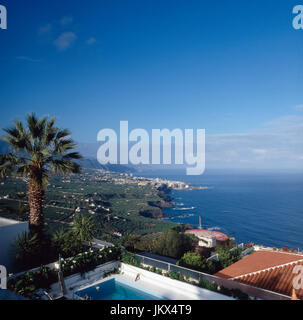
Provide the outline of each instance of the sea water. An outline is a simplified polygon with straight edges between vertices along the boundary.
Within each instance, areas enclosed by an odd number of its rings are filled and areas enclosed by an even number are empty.
[[[201,216],[202,227],[223,232],[235,237],[238,243],[252,243],[275,247],[285,247],[297,249],[303,249],[303,174],[293,173],[263,173],[213,172],[198,176],[187,176],[183,174],[160,171],[152,174],[143,174],[149,177],[156,177],[189,182],[193,186],[208,186],[207,190],[188,190],[172,191],[172,196],[176,204],[175,208],[165,209],[165,215],[171,217],[168,221],[190,224],[196,228],[199,224],[199,216]]]

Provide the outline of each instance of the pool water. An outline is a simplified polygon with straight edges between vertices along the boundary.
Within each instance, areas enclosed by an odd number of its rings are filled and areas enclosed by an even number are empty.
[[[164,298],[150,292],[146,290],[144,290],[124,281],[113,278],[107,281],[103,282],[82,290],[75,292],[76,295],[87,300],[163,300]]]

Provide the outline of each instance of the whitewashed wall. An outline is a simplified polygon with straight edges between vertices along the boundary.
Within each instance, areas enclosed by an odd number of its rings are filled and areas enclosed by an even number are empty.
[[[17,236],[24,231],[28,231],[28,222],[20,222],[8,219],[0,218],[0,265],[4,265],[6,268],[8,273],[13,273],[18,271],[18,266],[14,265],[15,256],[16,252],[13,244]]]

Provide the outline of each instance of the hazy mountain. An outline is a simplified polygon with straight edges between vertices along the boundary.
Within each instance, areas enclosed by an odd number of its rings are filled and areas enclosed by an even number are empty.
[[[0,139],[0,154],[7,153],[9,152],[8,144],[4,141]]]
[[[84,168],[91,169],[101,169],[122,173],[131,173],[136,171],[133,167],[122,165],[116,164],[118,165],[107,164],[109,165],[102,165],[97,161],[96,157],[97,151],[96,151],[99,145],[91,143],[86,144],[80,143],[82,144],[78,144],[78,146],[77,151],[78,151],[82,154],[83,158],[80,162],[82,167]],[[0,154],[6,153],[10,152],[8,145],[6,142],[0,139]]]

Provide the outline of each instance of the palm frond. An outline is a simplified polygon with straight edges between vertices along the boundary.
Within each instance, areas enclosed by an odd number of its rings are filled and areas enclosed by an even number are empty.
[[[50,162],[50,169],[55,173],[65,174],[76,173],[80,173],[80,165],[72,161],[67,160],[63,160],[53,159]]]
[[[34,140],[39,137],[39,132],[41,135],[40,129],[38,125],[38,118],[37,118],[35,113],[30,113],[32,114],[28,114],[27,119],[27,124],[29,131],[31,135]]]
[[[16,127],[12,127],[3,129],[8,135],[3,137],[4,141],[6,141],[14,150],[19,152],[25,150],[23,149],[30,150],[30,146],[28,133],[26,131],[23,127],[21,122],[16,121],[14,122],[15,126]]]
[[[66,160],[71,159],[79,160],[83,158],[81,154],[77,152],[70,152],[72,153],[68,153],[62,156],[62,159]]]
[[[71,152],[72,149],[75,149],[76,145],[70,137],[71,132],[67,129],[61,129],[55,126],[56,118],[50,118],[47,116],[39,120],[34,112],[26,117],[26,127],[19,121],[14,121],[14,126],[3,130],[8,134],[3,139],[13,148],[14,154],[10,154],[0,157],[1,177],[14,173],[24,177],[30,174],[35,183],[46,186],[49,178],[48,174],[48,170],[63,174],[80,173],[80,165],[72,160],[78,160],[82,158],[78,152]]]
[[[65,138],[71,135],[71,133],[68,129],[64,129],[59,131],[58,132],[56,136],[56,140],[58,141],[63,138]]]
[[[25,151],[29,153],[32,152],[32,146],[30,137],[28,132],[24,127],[21,121],[16,120],[13,122],[15,126],[19,133],[19,138],[22,150],[23,149],[25,149]]]
[[[4,179],[12,174],[12,173],[14,169],[14,167],[10,165],[4,165],[6,166],[1,166],[0,169],[0,179]]]
[[[23,165],[19,167],[15,170],[17,175],[23,177],[27,177],[31,169],[31,166],[28,164],[24,164],[26,165]]]
[[[41,141],[44,146],[49,146],[54,140],[57,134],[60,130],[59,128],[55,127],[54,128],[55,121],[56,123],[56,118],[53,118],[48,121],[48,122],[45,129],[45,133],[43,138]]]
[[[11,153],[9,154],[1,154],[0,157],[0,178],[4,178],[12,174],[21,175],[21,172],[24,172],[25,169],[20,169],[28,164],[26,159],[21,157],[21,158],[15,156],[15,155]],[[23,173],[22,176],[26,176]]]
[[[64,153],[75,148],[76,146],[72,139],[60,139],[55,145],[55,146],[54,150],[55,154],[59,155]]]
[[[24,164],[26,160],[27,159],[16,157],[13,153],[9,153],[7,154],[0,154],[0,166],[3,165],[9,164],[13,166],[15,166],[19,164]]]
[[[12,138],[18,139],[20,138],[20,134],[19,130],[15,127],[10,127],[12,128],[5,128],[2,130],[9,134]]]

